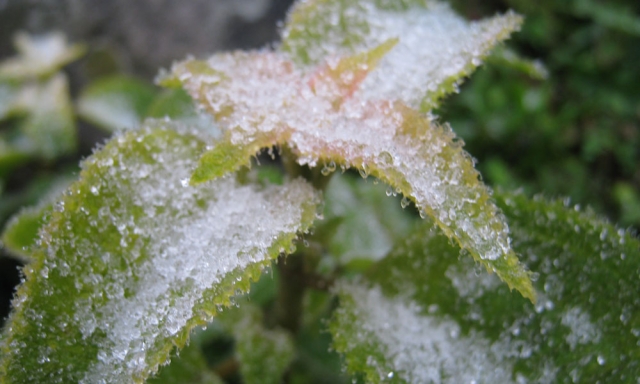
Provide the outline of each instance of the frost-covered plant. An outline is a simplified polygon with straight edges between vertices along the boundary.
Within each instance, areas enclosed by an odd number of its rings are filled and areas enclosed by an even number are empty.
[[[30,260],[2,338],[1,382],[142,382],[157,373],[156,382],[215,381],[220,379],[207,370],[195,343],[168,364],[172,350],[185,347],[192,329],[214,320],[236,339],[236,354],[243,380],[248,383],[295,381],[298,335],[313,307],[302,295],[312,286],[340,300],[327,324],[334,349],[343,356],[346,369],[356,380],[422,383],[437,382],[634,382],[640,373],[639,242],[633,235],[569,204],[504,192],[492,193],[480,180],[473,161],[448,125],[440,122],[429,112],[483,61],[493,47],[520,26],[521,18],[511,12],[478,22],[466,22],[440,2],[424,0],[311,0],[298,3],[290,13],[279,49],[218,54],[206,60],[187,59],[159,77],[161,85],[182,87],[217,125],[182,118],[145,121],[139,129],[119,133],[84,162],[80,176],[55,203],[42,206],[43,225],[29,250]],[[293,254],[279,265],[281,283],[275,308],[275,323],[265,320],[257,304],[240,298],[279,255]],[[403,194],[402,207],[414,206],[424,222],[416,223],[376,198],[378,189],[346,178],[328,178],[336,169],[352,169],[389,185],[388,195]],[[282,168],[247,167],[265,148]],[[16,218],[4,236],[18,236],[22,217]],[[305,239],[297,252],[294,242],[299,233]]]
[[[74,152],[76,145],[76,135],[67,77],[59,71],[60,67],[78,58],[85,51],[81,45],[67,45],[64,36],[58,33],[34,38],[22,33],[16,36],[15,43],[19,55],[0,64],[0,124],[9,121],[0,133],[0,178],[4,177],[12,169],[34,158],[50,162],[56,158]],[[13,124],[12,119],[18,120]]]

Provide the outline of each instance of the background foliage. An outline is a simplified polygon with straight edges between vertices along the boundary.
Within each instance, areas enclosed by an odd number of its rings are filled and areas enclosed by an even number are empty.
[[[527,18],[521,30],[507,45],[526,57],[538,58],[548,68],[548,79],[535,80],[510,69],[493,65],[485,65],[462,87],[460,94],[449,99],[439,112],[466,141],[468,150],[479,160],[478,167],[489,185],[513,188],[523,187],[529,194],[542,192],[549,196],[570,196],[575,203],[589,205],[624,226],[640,227],[640,94],[637,90],[640,74],[635,63],[640,59],[640,4],[632,1],[599,2],[591,0],[529,2],[512,0],[508,1],[454,1],[456,9],[469,18],[488,15],[510,7]]]

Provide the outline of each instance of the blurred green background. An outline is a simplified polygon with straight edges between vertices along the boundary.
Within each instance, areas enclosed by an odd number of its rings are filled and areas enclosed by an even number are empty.
[[[624,227],[640,228],[640,2],[581,0],[559,1],[456,1],[453,6],[467,18],[475,19],[512,9],[526,17],[521,32],[514,35],[507,45],[523,57],[540,60],[548,70],[548,78],[538,80],[513,69],[491,63],[480,68],[461,88],[461,93],[446,100],[439,113],[443,121],[449,121],[456,132],[465,139],[467,150],[479,161],[477,165],[488,185],[510,189],[523,188],[529,194],[542,193],[550,197],[570,197],[573,203],[588,205]]]

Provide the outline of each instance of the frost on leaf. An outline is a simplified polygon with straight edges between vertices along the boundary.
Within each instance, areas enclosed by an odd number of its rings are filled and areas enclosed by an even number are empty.
[[[24,33],[18,33],[14,40],[14,44],[18,52],[18,56],[9,59],[0,64],[0,79],[6,79],[19,80],[48,75],[56,71],[65,65],[81,56],[84,52],[84,48],[80,44],[68,45],[66,39],[62,33],[53,33],[31,36]]]
[[[261,148],[286,144],[293,152],[301,165],[322,166],[328,169],[355,167],[364,177],[371,175],[382,180],[412,200],[423,214],[433,217],[440,227],[478,260],[501,260],[511,267],[520,268],[510,247],[507,226],[474,168],[474,163],[448,125],[436,123],[399,101],[374,101],[357,98],[357,87],[367,79],[364,75],[396,44],[397,40],[390,40],[371,50],[340,59],[329,59],[312,70],[300,70],[285,56],[276,52],[233,53],[216,55],[205,61],[190,60],[176,65],[166,83],[178,81],[218,122],[225,136],[204,154],[191,180],[197,184],[248,164],[251,157]],[[520,286],[512,285],[529,298],[534,298],[529,281]]]
[[[634,382],[640,373],[640,301],[638,297],[640,268],[640,242],[630,234],[590,214],[567,208],[563,203],[498,192],[497,201],[512,225],[514,249],[521,254],[520,260],[539,275],[533,284],[540,295],[535,306],[522,297],[509,291],[494,275],[488,274],[467,258],[456,258],[460,251],[443,236],[429,232],[427,226],[418,229],[372,269],[362,283],[342,283],[339,287],[341,303],[330,325],[335,348],[344,355],[349,372],[363,372],[371,382],[380,382],[389,377],[398,382],[432,382],[436,383],[485,382],[505,383],[516,382],[554,383],[569,380],[573,382]]]
[[[0,119],[15,115],[25,115],[24,119],[20,120],[16,130],[4,130],[0,138],[0,172],[10,169],[18,163],[33,157],[37,157],[51,160],[57,157],[74,151],[76,146],[76,133],[72,106],[70,101],[67,78],[62,74],[58,74],[41,83],[30,83],[18,89],[14,89],[6,101],[9,105],[6,116],[0,116]]]
[[[61,196],[63,192],[77,177],[69,175],[63,175],[57,177],[50,181],[46,181],[38,180],[32,188],[39,190],[37,196],[40,202],[36,205],[27,207],[22,209],[7,221],[0,239],[5,249],[13,256],[18,258],[26,264],[31,261],[33,256],[44,256],[35,252],[39,238],[39,232],[50,216],[53,211],[53,205]]]
[[[76,147],[76,133],[72,107],[69,95],[68,82],[64,74],[58,74],[42,85],[35,85],[24,88],[21,97],[21,101],[28,115],[20,130],[29,142],[30,149],[39,156],[48,160],[74,151]]]
[[[31,260],[30,248],[34,246],[38,237],[38,230],[42,227],[45,217],[50,214],[53,208],[50,204],[40,207],[32,207],[21,210],[20,214],[12,218],[7,224],[2,234],[1,240],[4,248],[11,254],[26,263]]]
[[[508,348],[498,348],[487,339],[475,333],[462,335],[460,325],[451,320],[423,315],[423,308],[411,301],[386,298],[378,287],[368,288],[351,284],[341,286],[341,307],[336,311],[331,327],[337,351],[347,355],[349,368],[359,368],[371,383],[391,382],[404,383],[509,383],[514,362],[507,359],[510,352]]]
[[[185,182],[205,146],[202,135],[161,122],[148,122],[141,131],[122,134],[114,138],[101,150],[84,162],[80,180],[69,187],[63,199],[56,204],[51,219],[42,232],[42,247],[36,261],[25,268],[26,282],[20,288],[3,339],[0,376],[19,382],[66,383],[141,382],[165,363],[174,346],[184,347],[190,329],[210,319],[238,291],[246,291],[250,283],[273,258],[288,249],[297,231],[305,231],[312,223],[318,198],[309,185],[298,179],[281,186],[260,187],[240,184],[232,178],[224,178],[190,188]]]
[[[459,83],[479,66],[495,45],[508,37],[510,33],[518,29],[522,18],[510,12],[485,20],[469,22],[454,13],[446,3],[430,0],[406,0],[398,1],[376,0],[312,0],[297,3],[289,16],[287,26],[283,33],[283,50],[292,54],[296,61],[305,64],[320,64],[324,58],[348,55],[368,50],[391,38],[397,38],[400,42],[381,61],[379,65],[368,77],[359,92],[359,97],[368,100],[399,100],[412,107],[425,112],[435,107],[443,96],[456,91]]]

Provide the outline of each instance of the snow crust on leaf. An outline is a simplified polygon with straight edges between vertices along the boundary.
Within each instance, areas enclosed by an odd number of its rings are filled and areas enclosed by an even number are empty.
[[[19,127],[20,138],[15,141],[15,146],[36,156],[49,160],[74,151],[77,145],[76,131],[72,107],[69,94],[68,81],[64,74],[58,74],[42,84],[34,83],[23,87],[16,100],[17,108],[27,113],[27,118]]]
[[[0,79],[4,78],[17,80],[47,75],[53,73],[61,67],[81,56],[84,52],[85,48],[78,44],[69,45],[63,33],[55,33],[40,35],[31,35],[24,33],[18,33],[14,39],[14,43],[19,55],[4,61],[0,66]]]
[[[423,308],[409,300],[386,298],[378,286],[369,288],[354,284],[343,284],[340,288],[341,305],[335,314],[330,327],[334,337],[334,346],[341,353],[346,355],[347,365],[352,367],[359,366],[366,374],[368,382],[445,383],[513,383],[511,374],[514,362],[510,357],[517,354],[517,346],[502,341],[492,342],[481,334],[474,332],[463,334],[459,325],[450,319],[428,316],[428,308]]]
[[[522,20],[520,16],[510,13],[479,21],[468,22],[451,10],[447,3],[429,0],[395,1],[353,0],[314,0],[297,3],[289,16],[287,26],[283,32],[283,50],[291,53],[295,59],[305,64],[318,64],[326,57],[343,56],[370,49],[391,38],[398,38],[399,43],[381,62],[364,83],[359,96],[368,100],[400,100],[412,107],[427,111],[436,106],[439,99],[452,92],[456,92],[458,83],[476,69],[496,44],[507,38],[510,33],[518,29]]]
[[[513,245],[523,263],[538,275],[533,283],[540,297],[535,305],[513,292],[469,258],[459,258],[460,250],[426,224],[395,245],[392,252],[368,271],[363,282],[346,284],[340,288],[341,305],[330,327],[337,350],[344,354],[349,372],[378,376],[395,370],[398,377],[405,360],[399,359],[402,341],[389,342],[387,333],[393,333],[397,326],[406,331],[401,337],[408,338],[407,351],[414,349],[413,339],[421,339],[421,329],[404,327],[415,322],[400,305],[411,308],[421,324],[449,324],[448,330],[457,330],[458,338],[452,338],[435,354],[444,360],[459,341],[480,338],[489,343],[488,360],[478,365],[491,366],[491,356],[502,356],[503,368],[511,367],[505,379],[485,380],[477,377],[476,382],[519,382],[554,383],[569,380],[576,383],[607,382],[634,382],[640,373],[640,299],[637,294],[640,287],[640,243],[637,238],[588,212],[584,212],[559,201],[551,201],[540,198],[532,200],[520,194],[497,192],[496,199],[512,226]],[[457,368],[460,372],[473,372],[476,368],[462,365]],[[427,370],[431,364],[417,364]],[[374,357],[368,366],[367,356]],[[395,306],[384,308],[391,301]],[[353,307],[364,309],[356,313]],[[426,349],[418,347],[417,354]],[[427,333],[432,338],[436,331]]]
[[[215,55],[206,61],[187,61],[174,66],[172,76],[211,114],[216,117],[225,137],[204,155],[191,181],[199,182],[220,176],[219,171],[247,165],[251,156],[261,148],[286,143],[298,156],[298,163],[312,167],[324,164],[358,168],[363,176],[373,175],[389,184],[414,201],[419,210],[433,217],[445,232],[476,258],[489,260],[504,259],[512,266],[517,266],[517,260],[510,249],[507,224],[491,201],[489,190],[479,180],[472,160],[447,124],[438,124],[400,102],[368,101],[352,97],[327,74],[350,58],[330,59],[313,71],[298,70],[290,60],[276,52],[253,52]],[[340,79],[351,79],[356,86],[363,79],[353,74],[362,67],[347,68],[341,74]],[[530,290],[522,293],[534,298]]]
[[[141,131],[122,134],[113,139],[101,150],[84,162],[80,180],[69,188],[64,198],[56,204],[53,215],[42,236],[44,255],[25,268],[27,281],[19,290],[2,348],[0,374],[17,382],[141,382],[166,361],[174,345],[183,346],[191,328],[210,319],[221,306],[228,305],[234,293],[248,290],[249,284],[272,259],[288,249],[297,232],[306,230],[313,220],[318,199],[311,186],[299,179],[280,186],[241,185],[232,178],[219,179],[193,188],[184,184],[205,146],[202,135],[162,122],[147,122]]]

